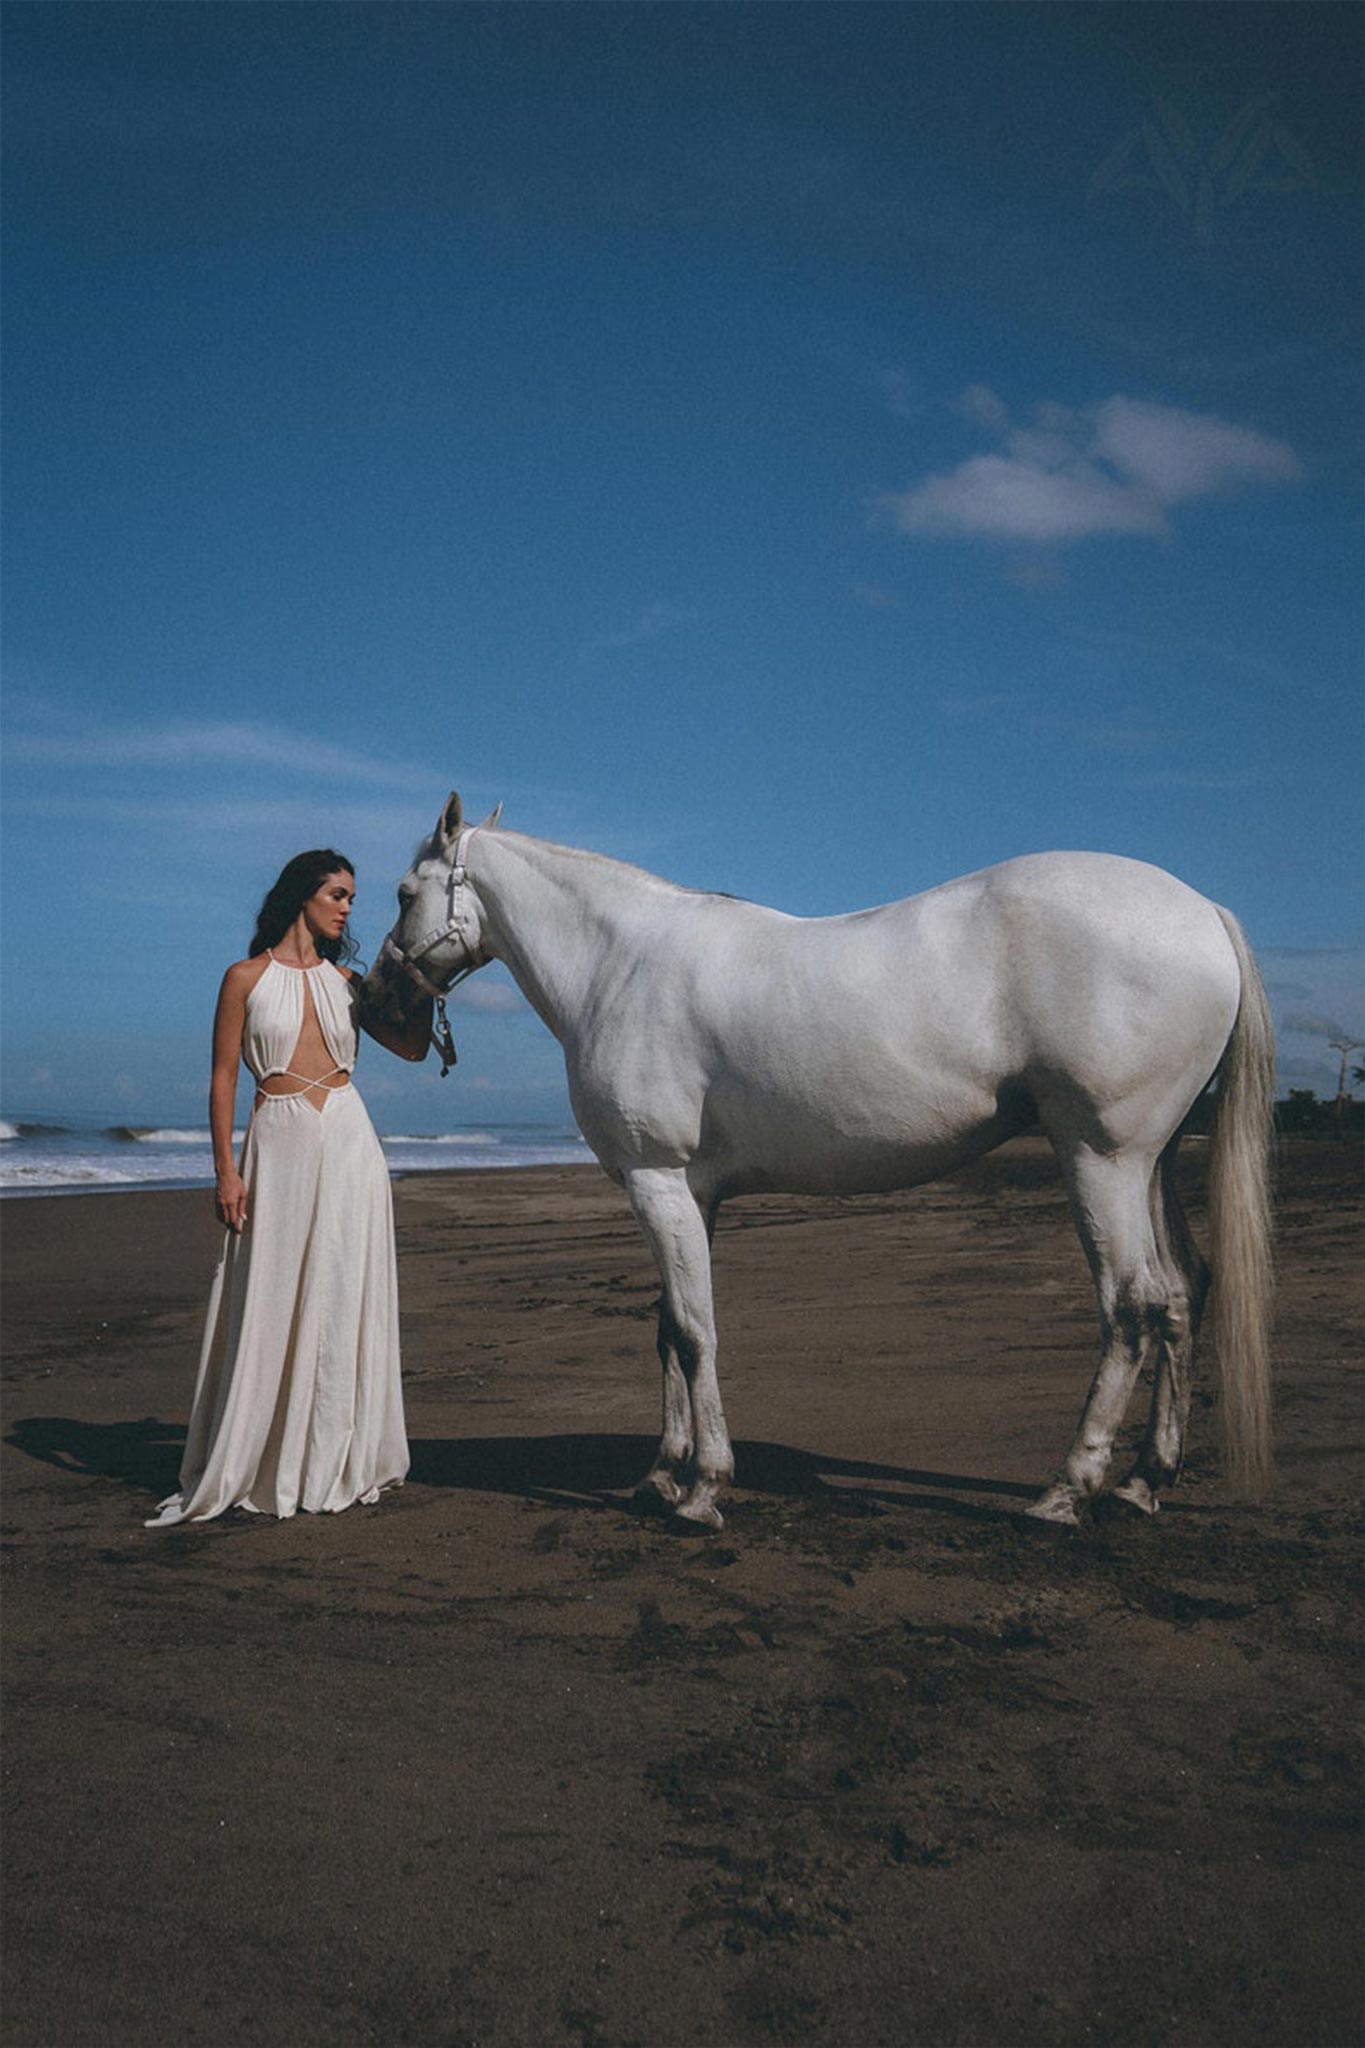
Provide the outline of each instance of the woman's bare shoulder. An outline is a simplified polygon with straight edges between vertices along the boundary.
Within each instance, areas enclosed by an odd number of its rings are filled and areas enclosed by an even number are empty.
[[[236,961],[231,964],[224,973],[221,988],[223,994],[245,997],[262,977],[270,964],[268,955],[263,954]]]

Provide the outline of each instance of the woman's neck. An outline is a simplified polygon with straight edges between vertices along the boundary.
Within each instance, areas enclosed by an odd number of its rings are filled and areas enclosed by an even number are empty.
[[[301,916],[285,932],[278,943],[268,950],[283,964],[309,968],[319,965],[323,957],[319,951],[314,934],[305,917]]]

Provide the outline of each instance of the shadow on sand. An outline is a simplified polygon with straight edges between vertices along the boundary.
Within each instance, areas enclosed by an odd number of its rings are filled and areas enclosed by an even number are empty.
[[[651,1464],[656,1440],[639,1435],[564,1434],[536,1436],[413,1439],[409,1484],[499,1494],[561,1505],[616,1510]],[[1012,1507],[990,1508],[955,1496],[998,1496],[1009,1502],[1031,1500],[1036,1488],[1004,1480],[840,1459],[769,1442],[741,1440],[735,1443],[736,1491],[792,1499],[824,1499],[857,1511],[860,1503],[911,1505],[977,1517],[1018,1511]],[[151,1418],[106,1424],[42,1415],[19,1421],[4,1440],[31,1458],[75,1474],[118,1478],[161,1498],[176,1485],[185,1427]]]
[[[18,1421],[3,1441],[34,1459],[75,1474],[118,1478],[162,1497],[175,1489],[186,1433],[184,1425],[167,1423],[151,1417],[109,1424],[94,1424],[73,1418],[38,1416]]]
[[[423,1484],[502,1493],[569,1506],[579,1504],[618,1510],[653,1461],[656,1439],[637,1435],[567,1434],[554,1436],[413,1440],[410,1480]],[[860,1504],[882,1503],[919,1506],[976,1516],[1002,1512],[953,1497],[959,1494],[1001,1496],[1027,1503],[1037,1488],[1016,1482],[841,1459],[776,1443],[741,1439],[735,1441],[735,1491],[789,1499],[822,1499],[857,1510]]]

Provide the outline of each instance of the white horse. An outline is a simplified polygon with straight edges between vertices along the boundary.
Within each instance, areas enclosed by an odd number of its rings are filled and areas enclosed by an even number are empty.
[[[400,914],[361,1000],[402,1000],[405,973],[432,995],[492,958],[501,959],[563,1048],[574,1115],[609,1177],[623,1186],[662,1275],[663,1439],[638,1496],[694,1526],[722,1527],[715,1496],[734,1471],[718,1387],[709,1244],[721,1201],[750,1191],[879,1192],[931,1182],[1040,1122],[1059,1159],[1098,1296],[1102,1358],[1061,1473],[1029,1512],[1067,1523],[1102,1489],[1117,1432],[1144,1363],[1154,1379],[1150,1418],[1135,1464],[1116,1494],[1148,1514],[1182,1467],[1193,1345],[1211,1274],[1190,1238],[1174,1183],[1180,1125],[1215,1073],[1219,1090],[1210,1159],[1211,1261],[1227,1479],[1247,1494],[1265,1487],[1270,1471],[1270,1238],[1267,1169],[1274,1053],[1270,1018],[1255,961],[1235,918],[1160,869],[1121,857],[1051,852],[1012,860],[878,909],[812,920],[680,886],[607,858],[464,820],[454,793],[399,887]]]

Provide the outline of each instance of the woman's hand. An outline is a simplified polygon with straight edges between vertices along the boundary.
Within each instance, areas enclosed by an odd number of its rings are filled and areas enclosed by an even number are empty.
[[[245,1230],[247,1197],[245,1185],[239,1173],[234,1169],[217,1175],[215,1199],[215,1212],[221,1224],[240,1235]]]
[[[376,991],[372,984],[351,974],[351,987],[359,1027],[384,1048],[411,1062],[418,1063],[424,1060],[432,1041],[434,1003],[409,984],[394,978]]]

